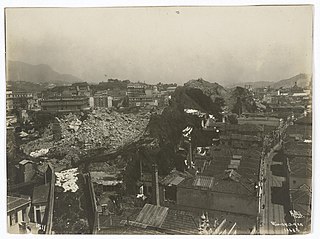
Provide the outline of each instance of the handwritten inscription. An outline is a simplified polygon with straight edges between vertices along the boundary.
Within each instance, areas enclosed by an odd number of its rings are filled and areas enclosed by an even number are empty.
[[[288,227],[299,227],[297,226],[303,227],[303,223],[298,222],[290,223],[277,223],[273,221],[269,222],[274,226],[279,227],[279,226]]]
[[[290,209],[290,214],[293,218],[297,219],[300,218],[304,218],[304,217],[299,211],[291,210]]]

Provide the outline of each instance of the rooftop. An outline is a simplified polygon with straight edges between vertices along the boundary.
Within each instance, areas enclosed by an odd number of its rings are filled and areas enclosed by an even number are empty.
[[[48,183],[46,184],[45,184],[35,187],[33,191],[32,202],[32,204],[43,204],[48,202],[48,198],[50,189],[50,184]]]
[[[33,163],[33,161],[25,159],[19,162],[20,165],[24,165],[28,163]]]
[[[8,213],[19,208],[29,204],[31,203],[30,197],[29,199],[26,197],[19,197],[11,196],[7,196],[7,213]]]
[[[290,157],[289,160],[289,168],[290,174],[296,177],[309,178],[313,177],[312,176],[312,163],[310,158],[306,157]]]
[[[176,234],[193,234],[197,233],[197,228],[198,226],[194,220],[193,216],[189,213],[185,211],[170,209],[167,207],[158,206],[149,204],[146,204],[142,209],[137,217],[135,221],[130,221],[129,224],[136,227],[147,228],[156,228]]]
[[[177,170],[172,170],[167,176],[160,181],[160,183],[164,185],[169,186],[173,185],[176,186],[181,183],[184,179],[191,176],[191,175],[185,172],[181,172]]]
[[[255,150],[251,149],[247,150],[239,149],[234,149],[227,147],[221,147],[222,150],[216,151],[211,150],[211,157],[207,163],[208,158],[202,159],[199,155],[196,159],[195,165],[200,165],[203,169],[201,176],[197,174],[197,177],[207,177],[211,180],[198,180],[199,184],[210,185],[209,189],[213,191],[225,192],[250,195],[255,195],[255,191],[254,188],[255,184],[258,180],[260,161],[261,154],[259,150]],[[181,183],[181,187],[193,187],[198,186],[194,183],[196,179],[187,179]]]

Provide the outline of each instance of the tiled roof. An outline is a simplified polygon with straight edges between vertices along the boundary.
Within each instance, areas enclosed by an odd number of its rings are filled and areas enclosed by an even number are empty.
[[[304,117],[297,120],[295,122],[296,125],[312,125],[312,116],[310,115],[305,117]]]
[[[212,151],[212,159],[209,164],[207,164],[204,170],[201,174],[202,176],[206,176],[214,178],[212,183],[209,190],[215,191],[233,193],[238,194],[255,195],[254,187],[256,182],[258,181],[260,161],[261,153],[257,150],[251,150],[233,149],[226,147],[222,147],[220,151]],[[181,183],[181,187],[194,187],[193,181],[186,180]],[[232,160],[236,160],[234,158],[240,161],[240,164],[235,168],[230,167]],[[229,169],[234,169],[236,170],[230,174],[225,171]],[[233,175],[237,175],[240,180],[233,180]]]
[[[300,177],[311,178],[312,176],[312,161],[310,157],[292,157],[292,156],[288,158],[289,168],[290,174],[296,176],[296,177]]]
[[[290,192],[290,196],[292,203],[298,204],[296,203],[302,204],[309,205],[311,201],[311,192],[309,191],[299,190],[299,189]]]
[[[312,126],[310,125],[291,125],[287,127],[286,132],[287,135],[291,135],[298,134],[303,135],[303,137],[307,138],[312,136]]]
[[[236,134],[231,134],[230,137],[230,139],[236,140],[249,141],[257,141],[257,142],[261,141],[261,138],[257,136],[248,135]]]
[[[168,213],[161,227],[161,228],[166,230],[170,230],[174,232],[182,232],[190,234],[194,234],[198,232],[198,226],[195,221],[192,215],[184,211],[169,209]]]
[[[48,202],[49,191],[50,189],[50,185],[51,184],[47,183],[34,188],[33,193],[32,200],[32,204],[43,204]]]
[[[290,199],[292,203],[293,207],[294,211],[298,211],[303,214],[302,215],[306,216],[310,215],[311,211],[311,209],[312,195],[310,190],[298,189],[296,190],[290,191]]]
[[[284,153],[287,155],[291,155],[302,156],[311,157],[312,155],[312,144],[308,143],[298,142],[286,142],[284,146]]]
[[[7,212],[9,212],[24,206],[30,204],[31,200],[26,198],[17,197],[11,196],[7,196]]]
[[[241,195],[246,195],[255,197],[254,186],[254,182],[251,182],[245,178],[241,178],[240,182],[237,182],[229,178],[227,178],[225,174],[221,174],[214,178],[214,180],[211,185],[210,188],[201,188],[203,189],[218,192],[225,193],[229,193]],[[190,178],[185,180],[177,186],[177,187],[198,189],[200,187],[198,187],[192,184],[194,183],[194,178]]]

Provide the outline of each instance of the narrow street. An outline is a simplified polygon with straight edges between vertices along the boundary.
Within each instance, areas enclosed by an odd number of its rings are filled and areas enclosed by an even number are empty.
[[[264,173],[266,179],[264,184],[262,196],[261,216],[261,222],[260,234],[281,235],[288,234],[288,231],[285,225],[285,212],[284,205],[285,191],[284,186],[285,180],[283,168],[283,162],[279,161],[277,155],[278,153],[273,150],[270,154],[265,157],[264,168]],[[279,145],[276,150],[280,148]]]

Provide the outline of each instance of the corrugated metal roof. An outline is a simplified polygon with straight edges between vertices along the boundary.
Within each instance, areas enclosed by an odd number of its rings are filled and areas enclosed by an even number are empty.
[[[136,223],[153,227],[161,227],[161,226],[164,221],[166,217],[168,212],[168,208],[149,204],[146,204],[141,211],[137,217],[135,221]]]
[[[207,188],[211,188],[213,184],[214,178],[212,177],[200,175],[199,175],[197,176],[196,176],[193,182],[193,186],[203,187]]]
[[[33,163],[33,161],[25,159],[21,161],[20,160],[19,164],[24,165],[28,163]]]
[[[161,180],[161,184],[166,185],[166,186],[173,185],[177,186],[179,184],[186,178],[191,176],[191,175],[185,172],[181,172],[176,170],[172,170],[166,177]]]
[[[176,185],[175,186],[182,182],[185,178],[178,176],[176,176],[171,182],[170,184],[172,185]]]

